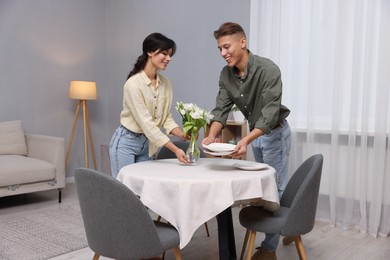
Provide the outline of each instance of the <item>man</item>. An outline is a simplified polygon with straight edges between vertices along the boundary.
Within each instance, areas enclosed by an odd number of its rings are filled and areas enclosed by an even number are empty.
[[[219,92],[216,99],[216,106],[212,112],[214,116],[210,128],[208,136],[203,139],[202,144],[208,144],[214,142],[219,133],[225,125],[231,107],[235,104],[245,116],[249,123],[250,133],[238,142],[231,157],[236,158],[246,153],[248,144],[251,144],[256,161],[270,165],[276,170],[279,196],[283,193],[288,180],[288,160],[291,143],[291,131],[286,119],[291,111],[281,104],[282,94],[282,87],[281,74],[277,65],[268,59],[254,55],[247,49],[247,39],[244,31],[239,24],[228,22],[223,24],[214,33],[221,55],[228,64],[221,71],[219,83]],[[280,237],[278,234],[266,234],[266,238],[251,259],[276,259],[275,251],[278,245]]]

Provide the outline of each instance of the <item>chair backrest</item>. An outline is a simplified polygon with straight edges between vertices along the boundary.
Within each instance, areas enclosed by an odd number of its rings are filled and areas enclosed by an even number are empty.
[[[320,185],[323,161],[323,157],[320,153],[312,156],[302,163],[301,165],[295,172],[289,181],[283,194],[280,202],[281,206],[290,208],[282,234],[283,235],[300,235],[308,233],[313,229],[315,222],[315,218]]]
[[[135,194],[123,184],[111,177],[99,172],[90,169],[80,168],[75,171],[75,181],[83,220],[88,243],[89,247],[95,252],[103,256],[118,259],[137,259],[155,256],[161,254],[163,250],[155,225],[146,208]]]
[[[170,150],[164,146],[163,146],[158,153],[156,157],[156,159],[169,159],[176,158],[176,155]],[[189,142],[181,141],[173,141],[173,145],[174,144],[179,148],[186,152],[187,149],[189,145]],[[200,158],[206,158],[206,155],[203,150],[199,147],[200,151]]]

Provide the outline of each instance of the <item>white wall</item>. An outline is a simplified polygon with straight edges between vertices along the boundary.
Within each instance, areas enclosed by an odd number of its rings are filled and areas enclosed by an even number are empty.
[[[238,21],[249,33],[249,0],[216,0],[212,1],[168,0],[163,1],[147,0],[138,1],[120,0],[80,0],[0,0],[0,121],[21,119],[26,132],[64,137],[67,146],[71,130],[77,101],[67,99],[70,80],[89,80],[97,82],[98,100],[88,102],[92,131],[99,168],[99,144],[109,142],[114,129],[118,126],[122,100],[122,88],[127,75],[141,51],[142,40],[151,32],[158,31],[177,41],[178,49],[165,74],[172,79],[174,86],[174,103],[178,101],[193,102],[208,109],[212,109],[218,89],[218,76],[224,62],[219,56],[213,33],[223,21]],[[78,123],[67,170],[67,177],[73,176],[75,167],[84,166],[82,127],[80,117]],[[173,110],[174,117],[179,120],[178,114]]]

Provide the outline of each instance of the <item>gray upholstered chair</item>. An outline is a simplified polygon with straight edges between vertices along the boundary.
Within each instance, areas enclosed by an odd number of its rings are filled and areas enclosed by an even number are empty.
[[[249,206],[242,209],[239,214],[239,220],[241,225],[247,229],[240,259],[242,259],[244,254],[249,234],[250,234],[250,241],[247,255],[247,259],[251,258],[255,240],[256,232],[261,232],[273,234],[280,234],[284,236],[293,237],[300,259],[306,259],[306,255],[302,241],[301,236],[311,231],[314,227],[319,190],[323,163],[323,157],[320,153],[310,157],[297,169],[289,181],[283,194],[280,203],[280,208],[273,213],[259,207]]]
[[[156,159],[169,159],[176,158],[176,155],[170,150],[164,146],[159,150],[159,151],[157,154]],[[189,143],[190,142],[180,141],[173,141],[173,142],[177,147],[181,149],[185,152],[187,150]],[[200,147],[200,158],[206,158],[206,154],[204,152]],[[207,222],[204,224],[206,230],[207,236],[208,237],[210,236],[208,227]],[[159,215],[157,221],[160,221],[161,217]]]
[[[153,221],[146,208],[135,194],[123,184],[111,177],[91,169],[80,168],[75,171],[75,179],[80,206],[88,243],[89,247],[95,252],[94,259],[98,259],[100,255],[111,258],[120,259],[138,259],[154,257],[159,255],[167,250],[172,249],[176,259],[181,259],[179,244],[179,235],[176,229],[169,224]]]

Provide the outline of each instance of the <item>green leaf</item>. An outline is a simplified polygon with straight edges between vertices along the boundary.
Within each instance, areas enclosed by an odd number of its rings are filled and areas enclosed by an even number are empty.
[[[193,122],[190,122],[188,121],[184,123],[183,126],[183,130],[185,134],[189,133],[194,126]]]

